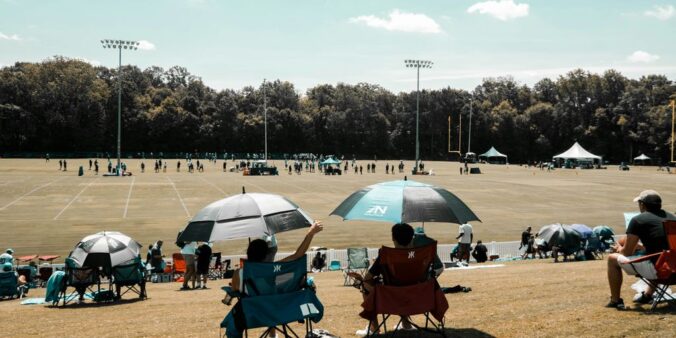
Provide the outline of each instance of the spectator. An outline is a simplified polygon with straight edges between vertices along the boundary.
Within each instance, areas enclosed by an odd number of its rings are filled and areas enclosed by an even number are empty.
[[[13,253],[14,253],[13,249],[9,248],[4,253],[0,255],[0,264],[4,264],[8,263],[13,265]]]
[[[163,259],[162,250],[163,241],[159,240],[153,245],[151,252],[152,257],[151,261],[152,271],[154,273],[164,273],[164,263]]]
[[[531,226],[528,226],[524,232],[522,232],[521,236],[521,240],[519,248],[519,250],[527,246],[528,242],[530,238],[532,229]]]
[[[152,252],[153,246],[152,244],[148,246],[148,249],[146,257],[146,261],[145,263],[147,267],[150,264],[152,266],[151,262],[152,260]]]
[[[413,240],[413,247],[422,247],[435,241],[426,235],[423,227],[417,227],[415,230]],[[435,254],[433,265],[433,269],[435,272],[435,276],[438,277],[444,270],[444,266],[437,254]]]
[[[471,248],[471,244],[473,240],[473,233],[471,224],[466,223],[459,226],[459,235],[455,238],[459,240],[459,251],[458,253],[460,262],[464,259],[466,260],[467,264],[469,264],[470,252]]]
[[[204,242],[198,247],[196,252],[197,258],[197,270],[198,284],[197,288],[207,289],[207,281],[209,272],[209,268],[211,261],[212,251],[211,247],[211,243]]]
[[[609,286],[611,295],[610,301],[605,307],[615,308],[621,310],[625,308],[623,299],[620,296],[623,277],[620,265],[628,260],[627,256],[631,256],[634,252],[640,239],[645,248],[646,254],[651,254],[660,252],[669,248],[666,236],[663,229],[663,221],[668,220],[676,220],[676,216],[662,209],[662,202],[661,197],[655,190],[644,190],[634,200],[639,206],[640,214],[631,219],[627,228],[627,232],[626,241],[623,245],[618,242],[613,248],[614,253],[610,254],[608,258],[607,270]],[[646,291],[642,292],[640,296],[633,301],[639,303],[648,303],[652,302],[652,296],[654,289],[650,286]]]
[[[531,259],[535,259],[535,239],[533,235],[530,235],[527,242],[525,251],[522,255],[521,259],[526,259],[529,254],[531,254]]]
[[[180,290],[190,290],[191,288],[188,287],[188,282],[190,281],[193,289],[195,289],[196,271],[196,267],[195,254],[197,246],[195,242],[186,242],[180,251],[184,259],[186,266],[186,271],[184,275],[183,285]]]
[[[316,273],[322,271],[326,265],[326,259],[324,255],[322,255],[322,253],[318,251],[312,261],[312,271]]]
[[[472,253],[472,257],[478,262],[476,263],[483,263],[487,261],[487,253],[488,251],[486,247],[482,242],[481,240],[478,240],[476,245]]]

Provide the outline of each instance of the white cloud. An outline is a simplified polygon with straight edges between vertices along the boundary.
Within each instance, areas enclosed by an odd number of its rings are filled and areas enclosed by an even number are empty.
[[[529,5],[524,3],[518,4],[513,1],[515,0],[501,0],[497,1],[488,1],[476,3],[468,8],[467,12],[471,14],[477,12],[480,14],[486,14],[494,17],[500,20],[505,21],[522,17],[528,16],[529,12]]]
[[[644,15],[654,17],[660,20],[667,20],[673,17],[676,11],[676,10],[673,5],[668,5],[666,6],[654,6],[652,10],[648,10],[644,12]]]
[[[380,18],[373,15],[361,16],[349,19],[350,22],[364,24],[370,27],[381,28],[390,31],[396,31],[422,33],[429,33],[434,34],[443,32],[437,22],[424,14],[402,12],[395,8],[393,11],[389,13],[389,18]]]
[[[76,57],[73,59],[78,60],[87,63],[95,67],[97,67],[101,65],[101,64],[99,61],[95,60],[90,60],[86,58],[80,57]]]
[[[651,54],[647,52],[639,50],[637,50],[627,57],[627,61],[634,63],[650,63],[655,61],[661,58],[657,55]]]
[[[138,43],[139,41],[138,49],[143,50],[155,50],[156,48],[154,44],[146,40],[139,40]]]
[[[21,41],[22,39],[17,34],[9,35],[3,34],[1,31],[0,33],[0,40],[6,40],[17,41]]]

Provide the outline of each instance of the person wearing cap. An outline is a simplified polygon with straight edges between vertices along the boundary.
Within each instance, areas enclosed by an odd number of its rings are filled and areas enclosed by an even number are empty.
[[[616,252],[608,255],[608,266],[607,271],[610,290],[611,294],[610,301],[606,306],[622,310],[625,308],[623,299],[620,296],[623,277],[621,268],[621,264],[628,261],[630,256],[634,253],[640,239],[644,247],[646,254],[653,254],[668,249],[668,244],[666,235],[663,226],[663,221],[668,220],[676,220],[676,216],[666,211],[662,210],[662,200],[659,194],[653,190],[645,190],[638,195],[634,200],[638,205],[640,214],[631,219],[627,228],[625,245],[617,244],[612,249]],[[650,287],[637,298],[634,301],[638,303],[648,303],[652,301],[652,293],[655,291]]]
[[[13,264],[13,256],[12,256],[14,252],[13,249],[9,248],[8,248],[5,253],[1,254],[0,257],[0,264],[3,264],[8,263]]]

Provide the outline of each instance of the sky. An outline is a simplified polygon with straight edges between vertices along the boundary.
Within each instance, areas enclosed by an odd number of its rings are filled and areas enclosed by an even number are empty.
[[[215,89],[239,89],[248,85],[258,86],[264,79],[291,81],[300,93],[318,84],[355,83],[364,82],[378,84],[394,92],[415,90],[417,73],[403,64],[407,58],[433,61],[432,69],[421,69],[420,88],[436,89],[445,87],[472,89],[487,77],[511,76],[520,83],[530,85],[545,77],[554,78],[578,67],[597,73],[613,67],[632,79],[648,74],[662,74],[676,80],[676,1],[588,0],[429,0],[422,1],[380,0],[168,0],[162,1],[92,0],[0,0],[0,68],[18,61],[38,62],[56,55],[81,59],[96,65],[117,67],[118,52],[100,47],[102,39],[140,40],[142,49],[123,52],[122,62],[144,68],[154,65],[166,68],[180,64]]]

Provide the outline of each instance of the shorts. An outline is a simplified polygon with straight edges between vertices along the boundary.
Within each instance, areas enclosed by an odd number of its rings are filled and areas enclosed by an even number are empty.
[[[189,254],[184,254],[182,255],[184,259],[186,264],[186,268],[188,268],[190,266],[195,267],[195,255]]]
[[[198,262],[197,267],[197,273],[201,275],[207,275],[209,272],[209,264],[199,264]]]
[[[459,247],[458,254],[461,255],[466,254],[464,253],[469,254],[470,248],[471,248],[471,244],[469,243],[459,243]]]

